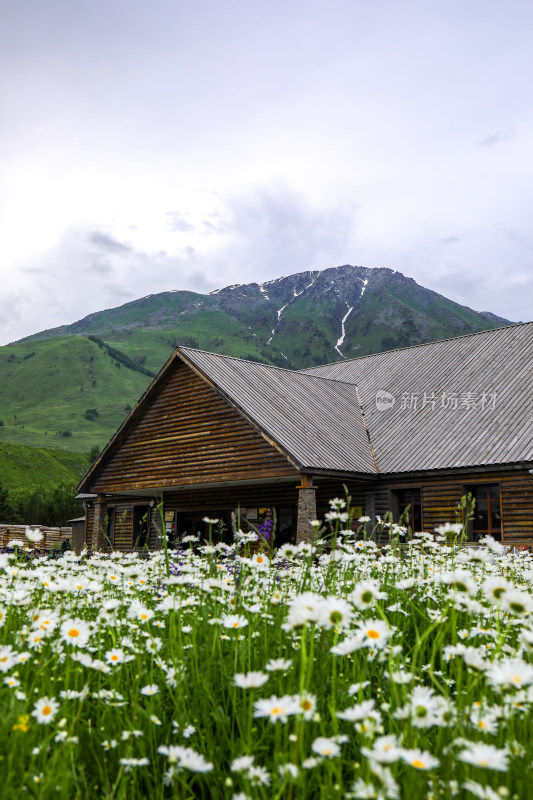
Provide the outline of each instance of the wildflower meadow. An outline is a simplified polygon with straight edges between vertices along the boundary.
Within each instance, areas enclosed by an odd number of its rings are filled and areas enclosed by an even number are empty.
[[[533,562],[529,553],[513,552],[487,537],[478,548],[459,546],[453,525],[413,536],[400,546],[395,527],[386,546],[372,540],[363,517],[358,531],[342,530],[348,516],[342,500],[333,500],[328,533],[317,527],[314,541],[272,549],[253,533],[236,532],[234,545],[204,543],[187,536],[183,549],[146,554],[67,554],[56,560],[30,557],[18,546],[0,555],[0,798],[124,799],[299,800],[303,798],[362,798],[423,800],[451,798],[531,798],[533,678]]]

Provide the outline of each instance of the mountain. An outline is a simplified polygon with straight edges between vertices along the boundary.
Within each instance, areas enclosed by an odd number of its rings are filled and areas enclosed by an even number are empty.
[[[206,295],[185,291],[162,292],[90,315],[74,323],[38,333],[0,349],[0,441],[86,452],[94,445],[103,446],[178,343],[290,368],[300,368],[512,324],[489,312],[478,312],[453,302],[393,270],[346,266],[299,273],[267,282],[228,286]]]
[[[166,292],[148,296],[113,309],[94,313],[72,324],[34,334],[28,340],[70,335],[96,335],[156,372],[170,348],[179,343],[219,352],[260,359],[283,366],[297,368],[502,326],[512,323],[489,312],[476,312],[421,286],[397,271],[383,268],[368,268],[346,265],[323,270],[299,273],[260,284],[254,283],[229,286],[205,295],[182,291]]]

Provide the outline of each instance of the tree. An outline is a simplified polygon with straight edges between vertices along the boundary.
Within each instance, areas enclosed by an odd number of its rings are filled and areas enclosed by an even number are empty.
[[[95,445],[90,449],[89,454],[89,460],[91,464],[94,462],[99,455],[101,451],[101,448],[97,445]]]
[[[0,523],[9,523],[10,512],[9,495],[8,491],[4,484],[0,482]]]

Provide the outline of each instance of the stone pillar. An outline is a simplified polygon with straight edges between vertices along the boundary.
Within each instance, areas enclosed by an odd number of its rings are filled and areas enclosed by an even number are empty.
[[[296,543],[309,540],[312,536],[313,530],[310,523],[316,519],[316,487],[313,485],[311,476],[302,473],[301,480],[301,484],[297,487],[299,491],[298,504],[297,530],[296,535]]]
[[[107,509],[107,505],[106,498],[102,495],[98,495],[94,507],[94,511],[92,537],[92,541],[90,541],[90,548],[93,552],[104,548],[106,543]],[[89,546],[89,537],[87,536],[87,541]]]

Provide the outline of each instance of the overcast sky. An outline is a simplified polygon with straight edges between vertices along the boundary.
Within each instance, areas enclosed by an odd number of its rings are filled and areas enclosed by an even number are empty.
[[[393,268],[458,302],[515,320],[533,319],[533,182],[532,37],[533,5],[529,1],[433,0],[315,0],[194,0],[19,0],[2,4],[0,16],[0,344],[160,290],[185,289],[207,292],[228,284],[261,281],[305,270],[347,264]]]

